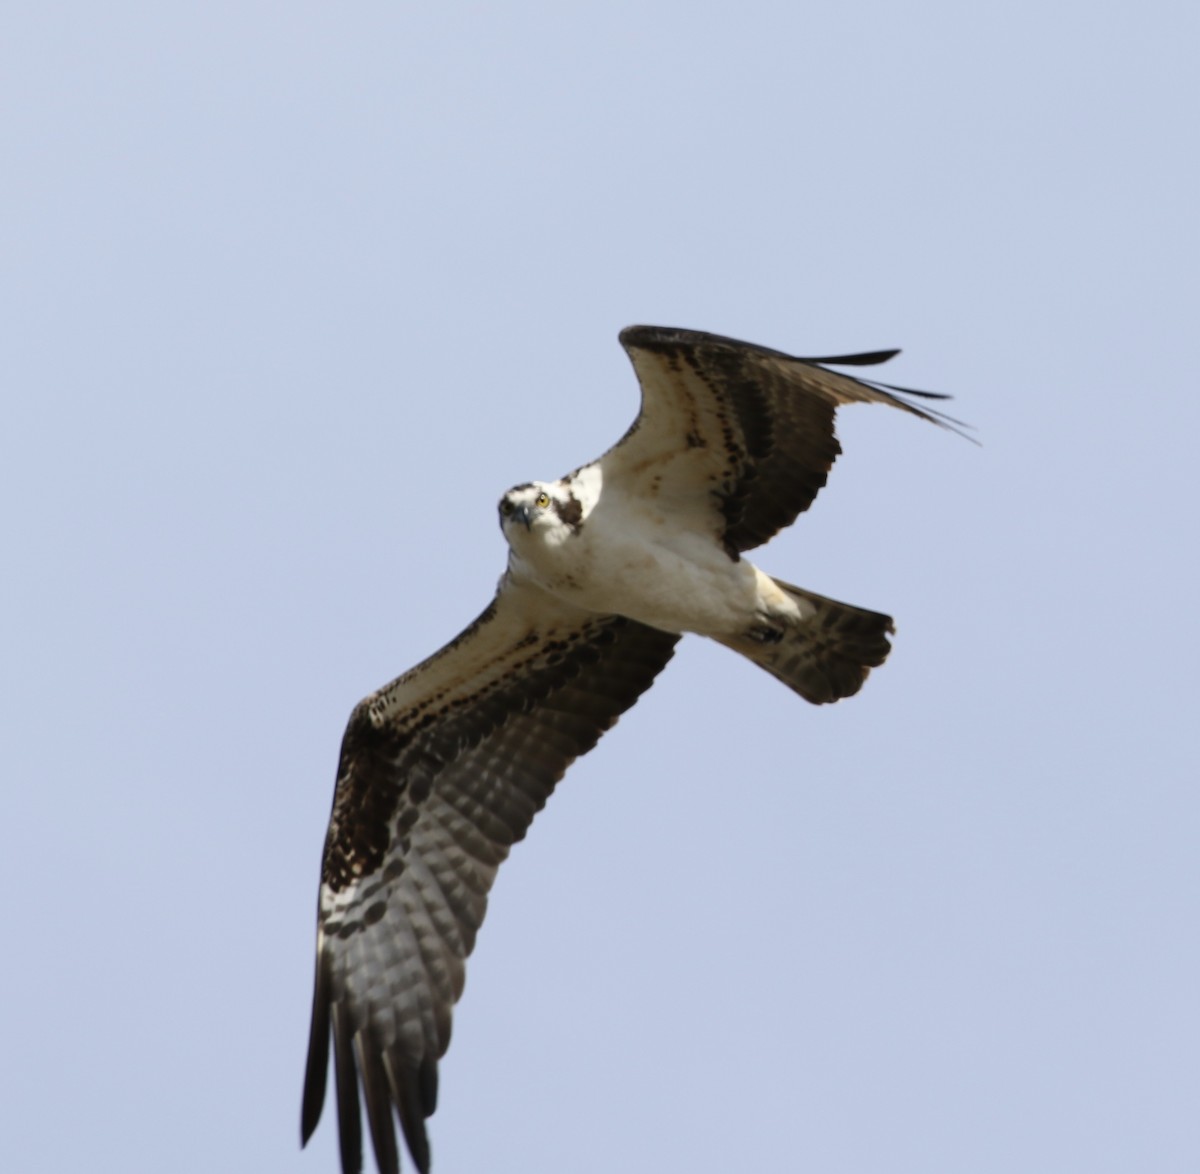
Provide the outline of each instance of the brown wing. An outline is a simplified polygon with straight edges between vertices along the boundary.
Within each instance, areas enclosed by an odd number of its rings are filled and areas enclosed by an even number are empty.
[[[617,617],[574,611],[535,589],[514,587],[504,582],[491,606],[450,645],[355,708],[343,740],[320,891],[315,995],[302,1112],[302,1137],[307,1142],[322,1112],[331,1035],[333,1039],[342,1165],[346,1174],[361,1170],[360,1084],[378,1166],[386,1174],[400,1169],[392,1110],[398,1114],[410,1154],[422,1174],[430,1167],[425,1121],[437,1104],[437,1062],[449,1043],[452,1007],[463,990],[464,964],[482,922],[494,873],[574,759],[585,752],[649,686],[671,656],[678,637]]]
[[[886,404],[947,427],[950,419],[907,402],[899,390],[826,369],[821,362],[863,366],[882,362],[899,352],[889,351],[807,360],[717,335],[672,328],[633,326],[621,332],[620,339],[632,361],[642,389],[642,412],[622,441],[601,459],[606,486],[619,483],[631,492],[670,499],[676,512],[693,511],[691,521],[707,525],[733,555],[763,543],[812,505],[841,449],[834,431],[834,415],[838,406],[858,402]],[[935,399],[930,393],[907,392]]]

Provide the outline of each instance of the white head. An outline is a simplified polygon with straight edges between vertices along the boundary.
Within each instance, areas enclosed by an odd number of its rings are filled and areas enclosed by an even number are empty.
[[[553,483],[533,482],[514,487],[503,496],[498,505],[501,528],[511,546],[525,545],[531,538],[541,544],[556,545],[577,534],[583,519],[583,505],[568,486],[561,482]]]

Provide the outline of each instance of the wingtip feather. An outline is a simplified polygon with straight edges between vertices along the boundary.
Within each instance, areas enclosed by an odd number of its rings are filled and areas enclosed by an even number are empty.
[[[882,364],[902,353],[898,348],[868,352],[810,358],[806,357],[801,361],[817,364],[845,366],[865,366]]]
[[[319,953],[317,961],[309,1042],[302,1098],[301,1127],[301,1146],[305,1146],[314,1132],[322,1114],[326,1092],[330,1031],[330,1006],[328,965]]]
[[[339,1145],[343,1174],[362,1174],[362,1137],[357,1075],[348,1012],[335,1003],[332,1012],[332,1019],[339,1133]]]

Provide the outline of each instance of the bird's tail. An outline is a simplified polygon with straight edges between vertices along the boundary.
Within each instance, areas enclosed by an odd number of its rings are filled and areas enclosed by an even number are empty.
[[[836,601],[775,579],[774,584],[798,605],[802,619],[774,617],[736,637],[722,639],[722,643],[753,661],[813,704],[824,704],[858,693],[871,668],[881,666],[891,649],[887,636],[895,631],[891,617]]]

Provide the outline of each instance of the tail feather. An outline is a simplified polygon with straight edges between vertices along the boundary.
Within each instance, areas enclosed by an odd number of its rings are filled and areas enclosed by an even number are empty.
[[[871,668],[882,665],[891,649],[887,636],[895,631],[891,617],[830,599],[775,579],[776,585],[798,603],[806,618],[799,621],[777,622],[775,617],[767,624],[755,627],[743,635],[721,641],[767,671],[810,702],[821,705],[858,693]]]

